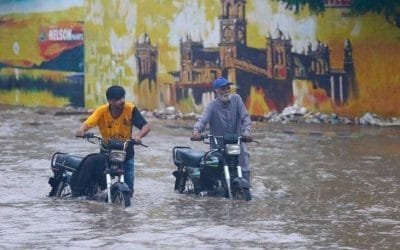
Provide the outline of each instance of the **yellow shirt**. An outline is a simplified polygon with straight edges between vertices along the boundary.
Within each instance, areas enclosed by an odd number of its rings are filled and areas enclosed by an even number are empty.
[[[113,118],[109,110],[109,104],[105,104],[97,108],[87,119],[85,123],[91,128],[98,126],[101,135],[103,139],[112,139],[127,140],[131,138],[132,134],[132,112],[135,106],[131,103],[125,103],[125,105],[122,114],[117,118]]]

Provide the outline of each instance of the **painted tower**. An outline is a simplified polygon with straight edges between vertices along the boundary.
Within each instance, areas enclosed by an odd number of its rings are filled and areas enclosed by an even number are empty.
[[[219,45],[220,51],[220,56],[221,62],[220,66],[227,71],[222,73],[231,81],[235,82],[236,78],[236,72],[234,69],[234,58],[238,58],[238,47],[246,47],[246,40],[247,34],[246,30],[245,9],[245,0],[221,0],[222,8],[222,13],[219,18],[220,22],[220,41]]]
[[[292,78],[292,61],[291,52],[292,46],[290,38],[285,38],[283,32],[277,28],[278,36],[273,39],[270,34],[267,39],[266,56],[266,62],[268,74],[268,77],[272,79],[281,79],[281,80],[285,79]]]
[[[352,46],[351,41],[347,39],[345,42],[344,47],[344,69],[347,74],[348,81],[351,85],[350,88],[350,92],[351,90],[350,96],[357,98],[358,96],[358,90],[357,85],[353,60],[352,53]]]
[[[157,47],[152,45],[150,39],[147,34],[142,35],[136,43],[135,59],[136,58],[137,71],[138,85],[136,90],[139,96],[148,96],[152,98],[139,98],[135,101],[136,105],[154,108],[158,107],[164,100],[157,83],[157,70],[158,54]],[[147,85],[143,84],[147,82]],[[150,99],[156,100],[156,102]]]
[[[148,85],[150,92],[152,88],[152,84],[156,86],[157,76],[157,68],[158,52],[156,47],[151,45],[151,41],[147,34],[144,34],[143,37],[136,42],[136,51],[135,56],[138,69],[138,78],[139,84],[146,80],[148,81]]]

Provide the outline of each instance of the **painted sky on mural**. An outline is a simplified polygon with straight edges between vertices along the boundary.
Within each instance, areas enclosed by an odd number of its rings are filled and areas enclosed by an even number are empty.
[[[24,13],[43,12],[54,11],[66,9],[76,6],[84,6],[84,0],[70,0],[66,1],[52,0],[0,0],[0,15],[15,13]]]
[[[316,36],[315,32],[316,24],[316,18],[311,16],[301,17],[295,17],[291,11],[285,9],[284,4],[277,3],[273,4],[272,1],[257,0],[248,3],[249,8],[246,14],[248,22],[256,26],[259,34],[263,40],[249,41],[250,45],[256,43],[257,47],[262,46],[265,42],[264,38],[269,35],[276,36],[278,28],[292,38],[295,51],[300,51],[307,46],[309,42],[316,44]],[[189,35],[193,40],[198,41],[203,40],[205,47],[216,47],[219,42],[219,19],[218,21],[219,12],[215,13],[212,19],[207,18],[210,14],[207,15],[206,11],[210,7],[196,1],[177,3],[176,5],[181,11],[177,13],[176,18],[170,23],[169,43],[175,46],[179,47],[179,39]],[[213,10],[219,11],[219,8]],[[275,10],[272,9],[275,5]]]
[[[116,3],[107,3],[105,7],[97,1],[89,1],[89,7],[87,15],[87,22],[103,26],[104,18],[109,15],[106,10],[112,9],[118,13],[118,23],[124,25],[122,30],[119,25],[110,23],[110,38],[113,54],[122,54],[127,52],[138,37],[144,32],[148,33],[155,44],[159,45],[162,51],[166,52],[170,55],[169,59],[163,57],[166,61],[161,59],[159,69],[161,74],[170,71],[171,59],[177,68],[180,62],[171,58],[179,58],[179,41],[188,37],[195,41],[203,41],[204,47],[216,47],[220,41],[219,24],[220,5],[219,1],[201,0],[199,1],[179,1],[169,4],[165,1],[154,2],[150,1],[121,2],[119,8]],[[255,0],[248,3],[247,13],[246,13],[250,28],[248,45],[256,47],[265,47],[265,37],[269,35],[276,36],[278,28],[293,40],[294,50],[301,51],[307,47],[308,43],[316,44],[317,40],[316,33],[316,16],[299,16],[295,17],[291,11],[285,9],[284,5],[271,1]],[[252,30],[258,33],[253,35]],[[136,66],[131,64],[132,69]]]

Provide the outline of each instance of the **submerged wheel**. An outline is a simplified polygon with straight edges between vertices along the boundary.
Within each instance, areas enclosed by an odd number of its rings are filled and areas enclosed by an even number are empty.
[[[111,197],[112,203],[123,207],[127,207],[131,206],[131,202],[130,193],[126,191],[121,191],[117,189],[113,193],[112,191]]]
[[[69,184],[64,181],[60,181],[59,186],[58,184],[57,190],[55,196],[58,197],[63,198],[67,197],[71,197],[72,196],[72,192]]]
[[[195,185],[190,177],[188,177],[186,173],[183,173],[179,183],[178,190],[179,193],[183,193],[190,194],[196,193]]]
[[[184,192],[188,193],[190,194],[195,193],[195,187],[193,182],[191,178],[189,177],[184,178],[186,179],[184,187]]]
[[[248,188],[237,187],[232,191],[233,195],[233,199],[237,200],[241,200],[250,201],[252,199],[250,191]]]
[[[185,190],[186,177],[187,177],[185,172],[179,172],[177,177],[176,175],[176,189],[181,195]]]
[[[221,181],[219,179],[216,184],[215,193],[217,197],[228,197],[228,193],[227,188],[223,186]]]

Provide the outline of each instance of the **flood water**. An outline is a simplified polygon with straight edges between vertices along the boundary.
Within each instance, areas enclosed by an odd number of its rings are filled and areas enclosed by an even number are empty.
[[[51,187],[46,183],[51,175],[50,160],[53,153],[58,151],[84,154],[97,152],[97,147],[73,136],[85,115],[71,115],[55,116],[53,112],[38,112],[38,109],[2,108],[0,115],[0,249],[89,249],[96,248],[111,249],[119,247],[123,249],[230,249],[400,249],[400,128],[359,127],[348,125],[320,125],[255,123],[254,137],[261,143],[249,145],[252,166],[252,201],[247,202],[213,198],[188,196],[174,193],[173,163],[171,149],[176,145],[204,148],[203,144],[189,140],[193,122],[160,121],[149,117],[154,130],[142,141],[150,147],[137,149],[135,191],[133,206],[125,209],[108,204],[74,199],[65,200],[46,197]]]

